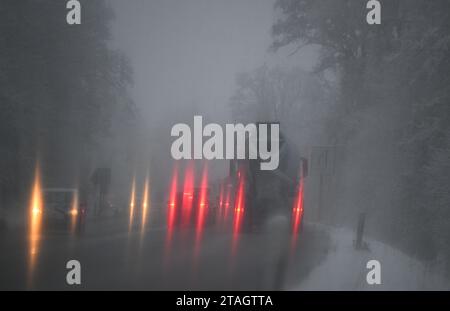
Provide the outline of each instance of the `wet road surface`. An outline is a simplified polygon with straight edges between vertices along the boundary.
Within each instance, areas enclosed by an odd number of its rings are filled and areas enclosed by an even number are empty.
[[[234,234],[214,226],[205,228],[200,237],[194,229],[183,229],[175,230],[169,235],[166,226],[155,224],[142,232],[137,228],[129,232],[126,228],[125,221],[115,220],[108,224],[89,223],[85,235],[81,237],[73,237],[64,232],[55,232],[43,234],[32,272],[30,266],[28,243],[21,230],[12,230],[3,235],[1,241],[0,276],[0,290],[20,289],[41,290],[258,290],[287,289],[297,286],[308,273],[326,257],[329,241],[328,234],[307,223],[300,233],[296,245],[291,245],[289,237],[279,233],[279,228],[273,228],[258,233]],[[65,263],[74,259],[81,263],[81,285],[69,286],[66,281],[67,268]]]

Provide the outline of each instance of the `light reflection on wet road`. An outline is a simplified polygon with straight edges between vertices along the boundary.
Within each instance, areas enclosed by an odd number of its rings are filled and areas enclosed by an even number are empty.
[[[98,235],[93,233],[74,240],[67,235],[62,234],[48,235],[42,239],[41,251],[36,261],[31,289],[94,289],[193,290],[216,290],[225,289],[248,290],[264,290],[273,289],[273,280],[279,268],[279,254],[274,254],[273,238],[266,233],[252,234],[240,234],[237,248],[234,255],[230,257],[236,236],[228,232],[221,232],[214,228],[205,228],[203,235],[201,248],[196,255],[196,241],[197,233],[195,229],[175,230],[171,234],[170,252],[167,252],[167,227],[155,226],[146,230],[144,241],[141,245],[141,234],[139,228],[128,235],[128,219],[124,219],[122,226],[124,233]],[[299,240],[297,251],[286,259],[287,265],[282,273],[289,276],[283,280],[284,286],[295,285],[317,263],[327,248],[328,237],[311,229],[306,228]],[[0,260],[0,270],[1,278],[0,289],[26,289],[26,239],[18,238],[18,233],[11,233],[2,247],[2,256]],[[80,260],[82,269],[82,285],[78,287],[71,287],[65,284],[67,270],[64,265],[71,259]]]

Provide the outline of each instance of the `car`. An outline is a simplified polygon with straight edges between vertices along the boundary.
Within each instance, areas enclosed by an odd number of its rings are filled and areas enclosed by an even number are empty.
[[[47,189],[43,189],[44,202],[43,209],[41,212],[44,226],[44,230],[50,231],[55,230],[62,230],[77,234],[81,234],[84,230],[87,211],[86,203],[80,201],[78,188],[49,188]]]

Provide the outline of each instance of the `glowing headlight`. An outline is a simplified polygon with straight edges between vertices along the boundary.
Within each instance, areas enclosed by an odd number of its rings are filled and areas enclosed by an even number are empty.
[[[34,215],[38,215],[42,213],[41,209],[37,207],[34,207],[32,210],[32,214]]]

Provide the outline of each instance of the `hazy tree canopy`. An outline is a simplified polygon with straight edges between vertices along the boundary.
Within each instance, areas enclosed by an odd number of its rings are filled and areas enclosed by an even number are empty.
[[[449,155],[450,87],[448,74],[450,67],[449,39],[450,33],[450,3],[446,1],[382,1],[382,24],[373,28],[365,22],[365,1],[328,0],[278,0],[275,6],[279,16],[273,27],[273,49],[277,50],[288,45],[296,45],[300,50],[303,45],[315,44],[321,46],[321,59],[316,71],[331,70],[339,77],[337,87],[336,112],[329,120],[330,140],[346,146],[345,156],[339,164],[338,186],[340,195],[336,203],[344,216],[347,210],[361,210],[368,200],[374,203],[369,210],[374,220],[384,218],[385,227],[378,226],[378,234],[416,255],[437,261],[443,255],[449,263],[450,247],[444,243],[449,237],[437,233],[448,232],[449,206],[448,177],[450,173],[448,163]]]
[[[325,128],[326,122],[322,119],[328,116],[333,108],[329,104],[333,95],[333,91],[322,77],[307,72],[298,67],[288,69],[280,66],[271,67],[264,65],[251,72],[239,74],[236,80],[237,88],[230,101],[231,110],[234,119],[240,122],[274,121],[280,122],[283,133],[298,145],[305,145],[314,143],[325,142]]]
[[[101,138],[111,133],[111,127],[121,119],[131,117],[131,102],[126,91],[131,82],[131,70],[125,57],[120,53],[109,48],[109,24],[112,19],[112,11],[104,1],[81,1],[84,9],[82,25],[70,26],[66,23],[65,16],[67,11],[65,1],[46,0],[42,1],[10,1],[0,2],[0,82],[2,86],[0,90],[1,109],[0,118],[0,147],[2,154],[0,181],[1,197],[4,204],[14,202],[26,191],[38,155],[45,169],[45,178],[49,183],[69,185],[76,183],[75,179],[84,179],[93,163],[96,154],[101,153]]]

